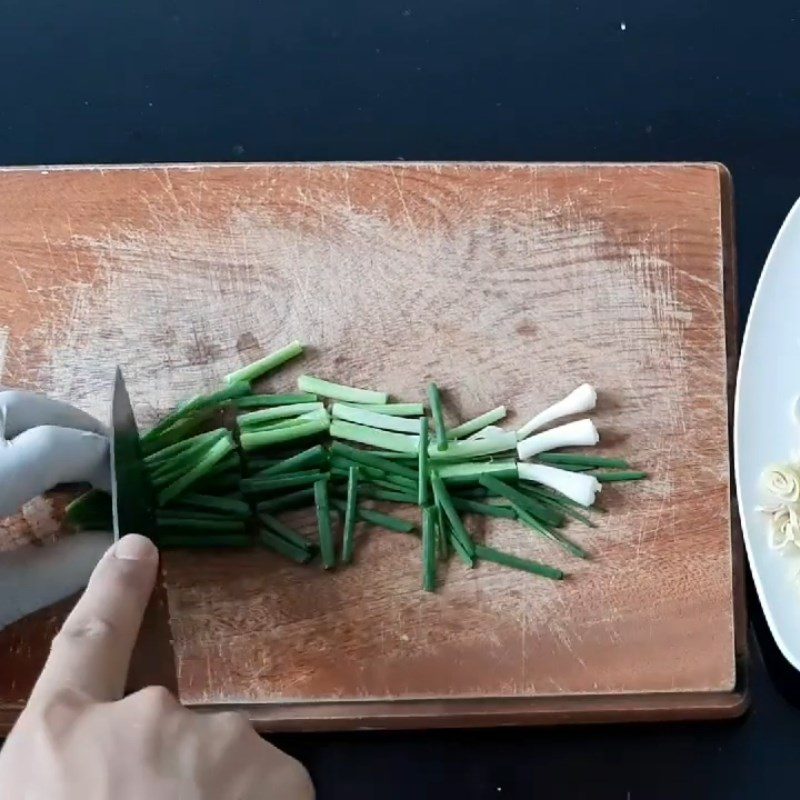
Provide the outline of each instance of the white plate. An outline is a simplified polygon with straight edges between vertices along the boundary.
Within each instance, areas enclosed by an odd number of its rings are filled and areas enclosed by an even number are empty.
[[[736,393],[734,419],[735,468],[740,512],[746,548],[755,584],[769,627],[782,653],[796,669],[800,669],[800,577],[800,552],[774,551],[768,547],[767,517],[756,509],[765,499],[759,487],[760,474],[767,465],[789,461],[800,451],[800,428],[794,418],[794,404],[800,393],[800,203],[799,199],[793,206],[774,241],[756,290],[743,340]]]

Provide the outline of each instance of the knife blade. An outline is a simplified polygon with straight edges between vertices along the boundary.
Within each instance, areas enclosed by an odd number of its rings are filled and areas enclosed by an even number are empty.
[[[114,541],[128,533],[136,532],[152,538],[155,526],[154,495],[142,457],[137,424],[121,369],[117,367],[115,377],[112,401],[110,446],[113,529]]]

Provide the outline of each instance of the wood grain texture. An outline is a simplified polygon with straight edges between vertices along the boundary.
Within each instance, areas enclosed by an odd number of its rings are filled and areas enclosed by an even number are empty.
[[[297,708],[354,708],[420,700],[468,704],[475,699],[552,703],[606,695],[629,707],[633,698],[673,698],[673,710],[724,702],[736,685],[726,370],[724,176],[716,165],[253,165],[119,169],[15,170],[0,172],[0,342],[0,376],[5,384],[41,388],[105,417],[114,365],[121,363],[141,421],[147,423],[186,395],[215,385],[226,372],[295,337],[311,344],[310,356],[269,383],[270,389],[287,389],[300,369],[417,401],[432,377],[446,389],[447,414],[457,420],[505,402],[521,422],[586,379],[601,389],[597,420],[604,454],[627,453],[653,476],[647,483],[603,489],[602,504],[609,509],[598,529],[570,531],[594,556],[587,564],[570,559],[515,524],[470,523],[478,536],[501,548],[563,567],[571,577],[560,585],[486,564],[471,572],[453,562],[438,595],[422,594],[417,540],[367,529],[359,533],[356,565],[330,574],[286,565],[266,553],[169,554],[166,567],[181,700],[194,705],[241,704],[273,726],[315,716]],[[23,701],[57,617],[51,612],[0,633],[0,647],[14,651],[0,673],[0,697],[10,708]],[[359,715],[317,711],[341,722]]]

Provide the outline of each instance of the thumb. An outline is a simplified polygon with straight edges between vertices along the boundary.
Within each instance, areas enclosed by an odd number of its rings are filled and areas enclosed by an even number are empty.
[[[121,539],[107,551],[93,572],[86,589],[53,642],[50,654],[32,694],[31,701],[46,702],[65,689],[86,695],[99,702],[116,700],[122,696],[130,660],[148,600],[155,584],[158,562],[158,550],[148,538],[134,533]]]

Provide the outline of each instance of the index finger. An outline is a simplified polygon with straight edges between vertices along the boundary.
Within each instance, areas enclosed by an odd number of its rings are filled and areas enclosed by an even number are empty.
[[[76,429],[99,434],[107,434],[105,427],[91,415],[69,404],[34,392],[18,390],[0,391],[0,433],[6,438],[11,439],[30,428],[47,425]]]
[[[158,564],[158,552],[154,544],[144,536],[130,534],[121,539],[107,551],[93,572],[86,589],[53,641],[50,654],[32,694],[31,701],[44,702],[66,689],[80,693],[100,702],[117,700],[122,696],[131,656],[147,604],[155,583]]]

